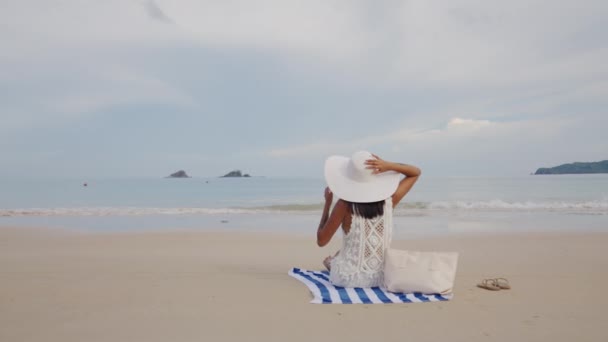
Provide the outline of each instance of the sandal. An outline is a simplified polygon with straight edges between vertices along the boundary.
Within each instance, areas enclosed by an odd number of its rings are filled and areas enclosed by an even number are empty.
[[[507,279],[505,278],[496,278],[492,280],[494,280],[494,284],[500,288],[501,289],[507,289],[505,290],[511,289],[511,287]]]
[[[477,284],[477,287],[493,291],[497,291],[501,289],[501,287],[499,287],[496,281],[496,279],[484,279],[481,283]]]

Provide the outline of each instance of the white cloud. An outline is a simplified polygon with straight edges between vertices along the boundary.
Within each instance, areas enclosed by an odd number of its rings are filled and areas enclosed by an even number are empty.
[[[271,149],[267,154],[272,157],[301,157],[320,156],[330,153],[343,153],[350,154],[353,150],[360,149],[373,149],[373,147],[403,142],[425,141],[434,144],[445,139],[473,137],[477,134],[484,128],[499,125],[488,120],[465,119],[456,117],[451,119],[445,124],[444,128],[438,129],[431,129],[425,128],[413,129],[409,128],[386,132],[385,134],[368,136],[353,140],[341,142],[334,142],[314,143],[282,148]]]
[[[179,89],[159,79],[114,65],[105,65],[96,70],[82,69],[87,75],[77,75],[63,76],[57,73],[48,76],[64,84],[60,87],[48,89],[39,94],[32,95],[39,85],[32,79],[28,83],[21,81],[24,91],[18,97],[5,99],[0,117],[3,121],[0,131],[7,133],[33,125],[39,126],[43,124],[54,126],[96,114],[103,110],[109,110],[116,106],[146,104],[168,104],[176,107],[193,109],[199,106],[196,100]]]
[[[78,1],[51,2],[24,0],[11,2],[0,16],[5,26],[4,43],[10,47],[3,54],[40,52],[39,44],[48,48],[62,44],[151,42],[155,44],[180,41],[216,48],[233,47],[255,50],[267,50],[300,65],[312,63],[362,77],[361,81],[428,86],[446,85],[471,86],[487,85],[500,87],[526,84],[530,82],[550,82],[586,78],[608,70],[605,62],[608,53],[592,43],[585,44],[585,39],[601,38],[608,7],[605,2],[588,0],[582,4],[516,0],[502,3],[484,1],[456,0],[448,3],[436,0],[393,1],[370,4],[343,0],[321,0],[299,1],[267,0],[254,1],[141,0]]]
[[[406,158],[413,163],[427,166],[437,174],[439,170],[449,169],[460,174],[474,173],[481,174],[526,174],[542,163],[552,163],[566,161],[579,155],[593,156],[599,153],[603,147],[599,144],[585,146],[585,131],[569,132],[578,123],[573,119],[550,119],[500,122],[481,119],[455,117],[450,119],[440,128],[420,128],[416,130],[406,129],[386,132],[386,134],[349,141],[307,144],[274,150],[269,154],[273,157],[297,159],[318,160],[330,154],[350,155],[354,150],[367,149],[389,160],[398,160]],[[573,136],[570,142],[559,138],[568,132]]]
[[[477,130],[486,126],[491,125],[491,122],[488,120],[465,119],[460,118],[457,117],[450,120],[447,125],[448,129],[452,128],[463,127],[471,128],[472,129]]]
[[[0,14],[0,86],[7,91],[0,95],[0,131],[18,136],[17,126],[28,132],[28,124],[52,125],[115,106],[167,104],[175,108],[200,109],[198,93],[222,98],[268,96],[255,104],[272,112],[273,92],[255,94],[255,89],[240,86],[238,76],[247,83],[275,81],[290,92],[273,115],[280,116],[283,109],[308,103],[323,106],[329,102],[350,102],[322,113],[329,116],[363,99],[390,113],[381,124],[395,127],[357,138],[333,139],[335,127],[320,127],[313,137],[284,124],[276,130],[294,130],[288,137],[281,135],[280,147],[264,153],[276,160],[298,156],[312,158],[329,153],[350,153],[353,149],[366,148],[444,159],[455,158],[451,152],[456,148],[474,152],[484,161],[492,149],[518,156],[527,147],[544,156],[602,151],[606,144],[583,133],[608,126],[602,119],[608,100],[608,52],[604,39],[607,31],[608,2],[596,0],[573,2],[541,0],[516,0],[505,2],[474,0],[427,0],[367,2],[345,0],[263,1],[131,0],[78,1],[13,0],[3,2]],[[192,61],[179,53],[206,56],[201,51],[230,59],[235,64],[264,60],[272,75],[248,75],[248,69],[230,79],[230,86],[219,89],[201,73],[187,75],[188,68],[216,67],[211,60]],[[353,131],[365,131],[362,111],[348,118]],[[218,112],[238,119],[248,114],[232,107],[225,114],[220,104]],[[218,74],[231,72],[229,64],[220,66]],[[311,113],[310,120],[324,121],[324,117]],[[318,93],[301,95],[315,86]],[[216,129],[232,130],[224,125]]]

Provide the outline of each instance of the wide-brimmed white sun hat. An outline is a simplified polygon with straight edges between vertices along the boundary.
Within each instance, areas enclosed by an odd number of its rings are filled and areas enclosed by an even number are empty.
[[[375,158],[370,152],[364,151],[357,151],[350,158],[343,156],[331,156],[326,159],[324,173],[327,184],[332,192],[339,198],[350,202],[363,203],[377,202],[384,200],[392,195],[397,189],[402,174],[392,171],[387,171],[377,174],[373,174],[373,170],[368,168],[364,161]]]

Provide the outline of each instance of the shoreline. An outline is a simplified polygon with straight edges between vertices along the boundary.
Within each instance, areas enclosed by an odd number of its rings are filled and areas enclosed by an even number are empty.
[[[280,215],[268,214],[188,215],[106,216],[24,217],[0,217],[0,226],[21,227],[37,227],[97,232],[110,232],[133,231],[137,232],[187,230],[204,232],[215,231],[240,232],[285,233],[301,236],[308,236],[316,231],[320,215],[306,214],[284,214]],[[464,212],[456,214],[449,213],[443,216],[426,215],[394,216],[394,238],[419,238],[486,234],[554,233],[575,233],[582,232],[589,233],[608,232],[608,228],[605,223],[607,215],[581,215],[558,212],[529,213],[497,212]]]
[[[286,274],[291,267],[321,269],[321,259],[340,248],[341,238],[334,238],[328,247],[318,248],[313,240],[289,234],[232,232],[170,231],[90,232],[37,228],[0,227],[0,340],[59,341],[147,341],[234,340],[309,341],[312,334],[320,341],[381,339],[387,341],[419,340],[424,341],[538,341],[605,340],[608,335],[604,328],[603,312],[608,300],[599,294],[608,277],[604,271],[608,265],[608,233],[546,233],[435,237],[423,239],[397,239],[394,248],[458,251],[460,256],[453,300],[448,302],[378,305],[309,305],[311,297],[305,286]],[[482,278],[501,276],[510,279],[513,289],[494,292],[476,288]]]

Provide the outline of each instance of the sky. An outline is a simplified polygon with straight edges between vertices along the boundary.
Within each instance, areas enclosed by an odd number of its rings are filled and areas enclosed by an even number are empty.
[[[325,158],[332,154],[349,155],[358,150],[368,150],[385,159],[416,165],[428,176],[524,176],[539,168],[577,161],[608,160],[608,1],[516,0],[509,1],[457,0],[364,1],[360,0],[217,0],[0,0],[0,178],[53,178],[162,177],[181,169],[196,177],[215,177],[237,168],[256,176],[321,178]]]

